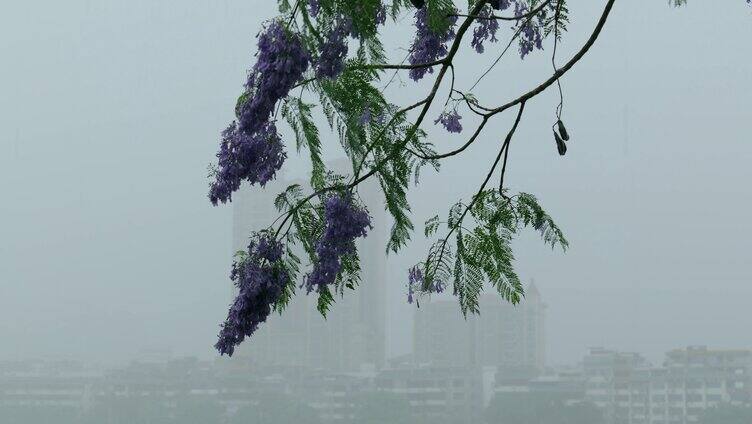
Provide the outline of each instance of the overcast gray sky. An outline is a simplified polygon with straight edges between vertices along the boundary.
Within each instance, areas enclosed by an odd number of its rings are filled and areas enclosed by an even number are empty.
[[[218,133],[232,118],[232,108],[250,63],[261,20],[274,16],[273,1],[115,1],[75,0],[63,2],[37,0],[4,4],[0,20],[0,187],[4,197],[0,207],[0,358],[65,356],[100,361],[125,361],[144,349],[169,349],[179,355],[209,356],[230,296],[231,208],[212,208],[206,198],[206,167],[216,152]],[[750,254],[752,181],[752,60],[752,12],[743,0],[697,1],[675,10],[663,1],[619,1],[595,48],[563,80],[566,98],[564,116],[573,138],[566,158],[558,157],[550,132],[557,97],[552,89],[531,101],[512,146],[507,180],[513,189],[535,193],[568,234],[572,249],[565,254],[545,248],[533,233],[515,243],[519,274],[527,281],[534,278],[549,306],[549,360],[554,363],[574,362],[592,345],[639,351],[658,361],[666,349],[702,343],[717,347],[752,347],[752,326]],[[411,193],[417,223],[473,191],[513,116],[508,115],[495,122],[467,154],[447,161],[440,175],[427,175]],[[485,104],[499,104],[534,86],[551,72],[548,51],[522,61],[510,54],[475,92]],[[420,235],[400,258],[389,258],[390,355],[409,351],[411,307],[404,302],[405,269],[427,248]],[[586,39],[603,7],[600,1],[572,3],[572,24],[560,51],[563,61]],[[493,60],[498,44],[482,56],[468,50],[456,64],[462,89]],[[392,91],[396,103],[411,104],[427,87],[407,80]],[[409,27],[387,35],[389,55],[401,58],[410,38]],[[431,129],[436,146],[443,151],[465,140]],[[287,162],[291,174],[305,172],[300,159]],[[329,157],[338,155],[334,137],[327,137]]]

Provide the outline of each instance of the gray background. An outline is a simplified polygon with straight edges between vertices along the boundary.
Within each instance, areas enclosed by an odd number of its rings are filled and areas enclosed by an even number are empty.
[[[4,2],[0,19],[0,256],[0,359],[65,357],[116,363],[153,349],[208,358],[232,291],[227,275],[231,259],[231,208],[212,208],[207,199],[206,167],[216,152],[218,133],[232,117],[232,108],[251,60],[261,20],[275,15],[271,1],[76,1]],[[657,360],[666,349],[700,343],[718,347],[751,347],[750,223],[752,141],[750,134],[752,75],[749,8],[742,1],[694,2],[678,11],[662,1],[620,1],[593,51],[563,80],[566,96],[564,116],[573,137],[568,156],[559,159],[550,132],[557,97],[552,89],[530,103],[513,146],[507,180],[513,189],[535,193],[567,232],[573,248],[565,254],[550,251],[531,233],[515,244],[519,274],[527,281],[534,278],[549,306],[549,364],[574,362],[592,345],[640,351]],[[473,191],[512,119],[509,111],[463,156],[448,160],[440,175],[427,173],[421,186],[411,191],[416,224]],[[501,104],[551,74],[548,49],[522,62],[511,53],[476,92],[484,103]],[[394,355],[410,351],[411,307],[405,303],[406,268],[424,252],[426,244],[419,236],[400,258],[390,257],[388,354]],[[572,5],[574,19],[559,56],[564,59],[584,41],[601,11],[601,2]],[[458,81],[469,81],[491,62],[496,45],[483,56],[469,51],[458,60]],[[388,33],[388,53],[400,60],[410,39],[409,18],[400,30]],[[427,85],[395,85],[395,103],[407,104],[419,97]],[[440,131],[431,131],[433,141],[442,152],[465,141]],[[285,163],[291,174],[305,175],[304,161],[296,158]],[[328,156],[339,155],[334,137],[326,137]]]

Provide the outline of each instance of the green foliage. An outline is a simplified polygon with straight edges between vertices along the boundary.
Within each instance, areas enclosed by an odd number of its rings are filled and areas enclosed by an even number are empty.
[[[291,223],[289,229],[285,235],[287,242],[293,244],[299,241],[311,261],[315,260],[315,250],[314,241],[322,230],[323,224],[319,211],[307,202],[302,202],[302,188],[297,184],[293,184],[275,198],[275,206],[280,212],[289,213]]]
[[[539,231],[544,242],[548,244],[553,248],[558,244],[565,250],[569,247],[568,242],[559,227],[555,224],[553,220],[543,209],[539,204],[535,196],[525,193],[520,193],[517,199],[517,211],[521,219],[524,226],[532,226],[535,230]]]
[[[426,7],[428,19],[428,25],[431,30],[438,33],[444,33],[450,24],[450,21],[447,16],[458,12],[454,4],[453,0],[426,0]]]
[[[387,100],[381,87],[387,59],[379,34],[382,27],[374,19],[384,1],[392,18],[410,21],[415,9],[410,0],[319,0],[318,14],[311,16],[307,1],[279,0],[279,8],[290,31],[297,33],[315,61],[328,34],[344,16],[352,20],[352,30],[357,39],[348,38],[349,56],[342,73],[334,79],[316,78],[315,66],[311,66],[302,80],[282,103],[278,112],[293,132],[298,153],[305,149],[312,166],[310,183],[313,193],[308,193],[299,185],[290,185],[273,202],[282,216],[267,229],[288,246],[279,266],[295,280],[302,276],[302,259],[311,264],[317,261],[316,244],[324,229],[323,201],[334,192],[353,192],[357,198],[358,184],[365,178],[376,179],[383,194],[383,206],[393,221],[385,250],[396,254],[410,241],[414,230],[408,194],[411,184],[419,184],[421,170],[428,166],[439,171],[439,160],[426,132],[409,119],[423,103],[403,109]],[[561,231],[532,195],[522,193],[512,198],[493,190],[485,190],[468,201],[453,204],[446,217],[436,216],[425,222],[424,235],[436,238],[421,266],[425,277],[418,294],[451,284],[464,314],[478,312],[478,300],[485,284],[490,284],[507,302],[518,303],[525,294],[515,270],[511,242],[522,228],[530,227],[539,232],[545,244],[567,248],[567,242]],[[355,289],[360,283],[360,261],[356,252],[341,258],[342,269],[333,286],[320,289],[316,308],[325,316],[337,296],[343,296],[346,289]],[[326,170],[321,144],[328,141],[324,131],[331,131],[352,165],[351,175],[337,175]],[[460,13],[454,0],[425,0],[429,29],[444,33],[450,24],[449,15]],[[563,0],[554,0],[553,4],[561,11],[557,20],[551,10],[531,18],[543,23],[545,36],[566,31],[569,10]],[[290,283],[273,308],[281,313],[295,293],[296,283]],[[237,100],[236,113],[251,95],[246,91]],[[545,0],[527,0],[529,9],[537,8]],[[316,125],[317,117],[324,115],[329,128]],[[480,103],[469,93],[465,99],[477,108]],[[243,261],[247,255],[241,251],[235,260]],[[467,0],[472,9],[479,0]],[[424,100],[428,108],[434,94]]]
[[[288,305],[295,293],[296,284],[295,282],[299,274],[301,261],[300,259],[292,250],[288,244],[283,257],[283,265],[284,269],[290,276],[290,282],[283,288],[282,293],[278,301],[273,306],[274,311],[281,314]]]
[[[362,160],[369,144],[367,128],[362,124],[362,118],[365,113],[369,113],[374,117],[384,113],[386,109],[386,102],[382,94],[372,83],[378,79],[378,75],[375,70],[366,68],[364,62],[359,60],[350,60],[347,64],[342,74],[335,80],[323,80],[317,85],[323,110],[332,129],[338,133],[341,144],[354,166]]]
[[[404,8],[408,8],[412,7],[410,0],[392,0],[391,7],[389,8],[390,12],[390,16],[394,19],[396,19]]]
[[[375,38],[378,33],[378,26],[374,19],[381,6],[381,0],[319,0],[319,12],[316,18],[317,22],[322,26],[330,25],[335,16],[348,16],[352,21],[353,31],[365,39]],[[303,9],[302,13],[307,15],[307,11]]]
[[[438,215],[435,215],[435,216],[429,219],[425,222],[425,237],[428,237],[434,234],[439,228],[441,223]]]
[[[319,132],[313,120],[312,111],[314,105],[308,104],[299,98],[292,98],[283,104],[281,112],[294,132],[296,140],[296,147],[299,153],[304,144],[309,151],[312,167],[312,171],[310,180],[312,188],[319,189],[323,187],[326,168],[321,156],[321,142],[319,138]]]
[[[567,26],[569,22],[569,10],[565,0],[554,0],[551,5],[555,13],[549,13],[544,20],[544,37],[548,37],[549,35],[556,34],[559,41],[567,30]],[[531,8],[537,7],[543,0],[531,0]],[[558,17],[557,15],[556,10],[558,10]]]
[[[331,306],[334,301],[334,297],[328,287],[322,287],[319,292],[319,296],[317,302],[317,310],[325,319]]]
[[[523,192],[512,198],[503,195],[497,190],[484,190],[477,194],[469,204],[458,202],[450,208],[446,218],[447,237],[438,239],[429,250],[427,258],[423,265],[425,277],[423,292],[428,292],[435,281],[453,282],[453,291],[458,297],[463,314],[479,312],[479,298],[486,281],[490,283],[504,300],[516,305],[524,295],[523,286],[514,269],[514,257],[511,246],[512,241],[522,228],[530,227],[541,233],[544,242],[554,247],[559,244],[564,250],[568,245],[563,233],[538,203],[535,197]],[[440,219],[436,216],[426,221],[425,232],[427,237],[436,233],[440,226]],[[454,250],[450,248],[448,236],[455,234]],[[473,219],[471,223],[466,222],[468,215]]]

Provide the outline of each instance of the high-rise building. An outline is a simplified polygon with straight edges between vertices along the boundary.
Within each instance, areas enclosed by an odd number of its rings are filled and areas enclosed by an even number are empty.
[[[415,313],[414,342],[415,360],[420,363],[428,363],[439,366],[497,366],[502,373],[521,372],[532,375],[542,371],[545,365],[545,311],[546,307],[536,286],[531,283],[522,302],[515,306],[493,294],[483,295],[480,300],[480,314],[463,317],[455,300],[436,300],[422,303]]]
[[[385,244],[385,213],[380,201],[378,186],[373,184],[362,184],[357,191],[369,210],[374,228],[369,231],[368,237],[357,241],[362,270],[360,286],[353,290],[345,289],[324,319],[316,309],[317,295],[313,293],[306,295],[305,289],[298,288],[297,294],[282,315],[273,314],[245,344],[239,347],[238,354],[249,356],[252,361],[266,365],[300,366],[340,371],[356,370],[365,365],[381,367],[385,359],[385,336],[386,317],[385,312],[386,274],[384,248]],[[233,196],[233,246],[236,251],[247,247],[248,237],[252,231],[268,227],[279,215],[274,206],[274,197],[291,184],[297,183],[304,187],[308,186],[305,182],[288,180],[282,174],[274,181],[269,183],[264,189],[244,187]],[[336,172],[343,173],[344,163],[335,161],[327,166]],[[301,271],[304,276],[311,269],[304,266]]]

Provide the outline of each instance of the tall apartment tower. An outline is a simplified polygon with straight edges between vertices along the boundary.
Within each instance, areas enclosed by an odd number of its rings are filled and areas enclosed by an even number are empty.
[[[420,363],[428,363],[439,366],[496,366],[502,371],[536,374],[543,370],[545,363],[545,305],[535,285],[531,283],[527,289],[525,298],[519,305],[512,305],[494,294],[483,295],[480,301],[480,315],[468,315],[467,320],[463,317],[455,299],[425,302],[415,311],[414,346],[415,360]]]
[[[317,294],[313,293],[307,296],[304,288],[298,288],[296,295],[282,315],[272,314],[256,333],[239,348],[238,354],[246,356],[255,363],[266,366],[296,366],[341,371],[357,370],[366,365],[381,367],[385,360],[385,332],[386,270],[384,249],[385,243],[385,211],[379,200],[377,186],[365,185],[359,188],[359,194],[369,209],[374,227],[369,233],[367,238],[358,241],[362,272],[361,285],[354,290],[346,290],[331,308],[325,320],[316,309]],[[289,180],[281,175],[263,189],[243,187],[233,198],[233,246],[235,250],[246,249],[250,232],[269,226],[279,215],[273,204],[274,197],[292,183],[307,187],[306,181]],[[301,256],[304,263],[301,272],[301,278],[295,283],[299,287],[305,274],[310,271],[305,257]],[[342,168],[342,163],[329,164],[330,169]]]

